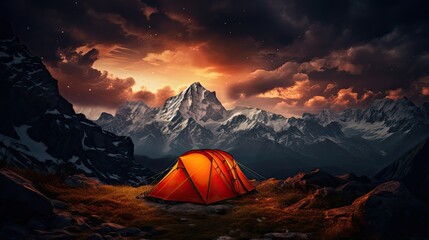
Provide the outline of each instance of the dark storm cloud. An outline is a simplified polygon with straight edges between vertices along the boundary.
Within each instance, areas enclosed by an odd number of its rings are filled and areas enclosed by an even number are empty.
[[[116,0],[106,1],[34,1],[18,0],[3,3],[6,15],[12,23],[15,31],[36,54],[44,57],[45,61],[52,63],[59,62],[58,49],[76,48],[82,46],[93,46],[98,44],[111,45],[117,44],[131,48],[145,46],[147,51],[156,52],[162,51],[165,47],[164,41],[150,42],[146,41],[145,37],[152,33],[168,38],[173,38],[175,32],[184,32],[185,26],[169,18],[163,13],[158,12],[152,14],[150,20],[144,13],[144,4],[137,0],[121,1]]]
[[[150,106],[160,106],[169,97],[176,93],[168,86],[153,92],[143,88],[136,92],[131,89],[135,84],[134,78],[119,78],[111,76],[107,71],[103,72],[93,68],[93,64],[98,58],[99,53],[97,49],[92,49],[85,53],[72,50],[66,51],[61,51],[60,54],[62,61],[49,68],[52,73],[62,79],[59,83],[61,93],[70,101],[80,106],[96,106],[110,108],[116,108],[125,101],[144,100]]]
[[[37,55],[43,56],[46,62],[53,68],[67,70],[63,62],[64,52],[73,51],[82,46],[91,47],[98,45],[122,46],[109,52],[115,58],[140,59],[148,53],[159,53],[183,45],[197,45],[217,70],[230,73],[243,69],[254,72],[245,79],[239,79],[229,88],[230,96],[235,99],[260,95],[269,92],[291,93],[304,83],[314,87],[293,104],[309,105],[316,104],[323,105],[327,100],[336,103],[355,102],[358,106],[370,97],[383,97],[395,91],[421,100],[427,98],[427,83],[429,55],[429,19],[427,15],[428,4],[423,1],[399,1],[343,0],[321,1],[316,0],[264,1],[165,1],[110,0],[74,1],[33,1],[17,0],[1,3],[15,30]],[[87,53],[79,57],[79,66],[88,66],[97,59]],[[144,88],[139,97],[147,98],[148,94]],[[304,73],[307,80],[298,79]],[[338,101],[343,97],[349,101]],[[335,86],[327,90],[328,86]]]
[[[87,45],[91,46],[98,43],[111,44],[120,42],[125,43],[135,40],[135,37],[127,35],[120,25],[100,16],[97,16],[87,3],[78,1],[32,1],[18,0],[5,2],[5,6],[6,14],[12,23],[14,30],[30,48],[34,53],[43,57],[45,61],[54,64],[60,60],[58,53],[58,49],[69,49]]]
[[[285,64],[291,63],[302,64],[294,73],[307,73],[312,83],[324,86],[335,84],[337,92],[328,94],[320,90],[312,92],[307,99],[303,99],[298,104],[303,104],[313,96],[323,96],[327,101],[332,100],[337,103],[342,101],[334,101],[335,97],[341,95],[339,91],[353,88],[352,92],[357,93],[359,97],[383,97],[390,94],[392,89],[418,100],[429,100],[423,93],[428,85],[422,81],[428,74],[429,62],[420,60],[428,55],[429,47],[425,42],[429,42],[428,19],[423,9],[427,9],[422,1],[409,2],[401,1],[388,2],[390,4],[381,4],[370,1],[341,1],[337,4],[322,2],[301,1],[294,10],[306,17],[306,22],[303,33],[295,39],[293,43],[283,47],[284,53],[283,64],[279,67],[258,75],[252,74],[243,82],[232,84],[230,88],[230,96],[235,98],[256,95],[267,92],[267,88],[287,88],[293,86],[295,81],[289,75],[279,78],[275,75],[282,71]],[[354,106],[362,106],[366,101],[357,99]],[[306,65],[314,65],[320,69],[305,69]]]
[[[89,104],[93,106],[102,106],[110,108],[115,108],[123,102],[129,99],[133,92],[131,88],[135,83],[134,78],[126,78],[124,79],[112,77],[106,72],[102,72],[92,67],[93,63],[98,59],[98,50],[93,49],[85,53],[79,52],[79,53],[72,50],[68,51],[62,51],[60,54],[63,60],[53,67],[50,67],[50,71],[55,75],[62,79],[59,83],[59,85],[61,92],[67,99],[76,104],[81,106],[85,106]]]

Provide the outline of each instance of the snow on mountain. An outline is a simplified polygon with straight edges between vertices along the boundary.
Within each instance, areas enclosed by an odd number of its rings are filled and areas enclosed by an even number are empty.
[[[191,85],[181,92],[179,95],[168,98],[165,103],[158,111],[158,115],[159,119],[169,121],[174,117],[176,113],[180,113],[183,118],[186,119],[192,118],[199,123],[203,123],[211,120],[216,121],[224,118],[226,114],[226,110],[225,109],[216,97],[215,92],[211,92],[206,89],[198,82]]]
[[[348,136],[358,136],[371,141],[380,141],[390,137],[396,132],[408,133],[414,126],[422,124],[428,124],[429,118],[426,112],[425,105],[418,107],[407,98],[403,98],[398,100],[384,99],[376,99],[367,109],[347,109],[339,113],[335,113],[329,110],[324,110],[318,114],[311,114],[307,113],[303,114],[303,119],[313,120],[323,125],[333,122],[337,122],[341,124],[343,132]]]
[[[7,26],[6,29],[1,29],[0,40],[0,89],[0,108],[2,112],[2,124],[0,124],[0,150],[3,161],[10,165],[48,172],[57,172],[68,174],[82,173],[108,183],[130,183],[137,184],[143,181],[143,176],[148,172],[135,163],[133,144],[129,137],[118,136],[104,130],[81,114],[75,114],[71,104],[60,95],[58,91],[57,81],[52,77],[43,64],[41,59],[31,54],[29,50],[15,37]],[[103,114],[103,121],[108,121],[116,118]],[[147,115],[142,112],[141,116],[135,116],[135,118]],[[142,109],[141,105],[135,108]]]
[[[127,103],[120,107],[114,117],[103,113],[97,121],[104,129],[118,134],[130,136],[134,140],[136,153],[140,155],[147,155],[151,157],[159,157],[167,155],[178,155],[187,150],[195,148],[220,148],[234,152],[238,157],[247,156],[248,152],[257,150],[262,158],[271,161],[274,157],[269,153],[263,154],[264,150],[259,147],[277,149],[274,151],[296,161],[290,165],[297,164],[303,166],[312,165],[305,162],[309,159],[319,166],[326,164],[334,165],[331,153],[336,152],[335,159],[342,158],[340,165],[344,167],[352,165],[379,166],[385,163],[386,152],[392,144],[403,140],[405,135],[421,120],[427,121],[429,106],[417,107],[406,99],[395,101],[387,99],[378,100],[366,109],[348,109],[338,113],[328,110],[324,110],[317,114],[304,113],[302,118],[288,118],[256,108],[242,107],[226,110],[217,99],[214,93],[207,90],[199,83],[194,83],[177,95],[167,99],[164,105],[158,108],[150,108],[142,102]]]

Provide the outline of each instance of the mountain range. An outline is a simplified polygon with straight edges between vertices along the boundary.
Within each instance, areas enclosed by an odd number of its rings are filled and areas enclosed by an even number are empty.
[[[39,57],[34,56],[9,29],[4,28],[0,33],[0,106],[2,110],[0,129],[0,152],[3,162],[18,167],[23,167],[49,172],[82,173],[108,183],[125,183],[138,184],[145,181],[144,177],[151,173],[138,163],[143,159],[150,159],[154,163],[154,158],[171,159],[191,149],[200,148],[218,148],[231,152],[238,161],[268,177],[285,177],[299,170],[321,167],[332,172],[354,171],[360,173],[373,173],[395,160],[429,136],[429,102],[418,106],[406,98],[397,100],[377,99],[366,109],[347,109],[341,112],[324,110],[319,113],[304,113],[301,118],[287,117],[260,109],[240,106],[227,110],[216,97],[216,93],[206,89],[198,82],[191,85],[177,95],[167,99],[162,107],[150,108],[143,102],[128,102],[119,107],[114,116],[105,112],[94,122],[89,120],[82,114],[75,113],[71,104],[59,94],[57,82],[50,74]]]
[[[202,148],[219,148],[230,152],[241,162],[267,176],[282,177],[298,169],[306,169],[316,167],[323,167],[332,171],[352,170],[363,173],[371,173],[389,163],[424,139],[429,135],[429,102],[419,107],[406,98],[397,100],[385,99],[376,100],[366,109],[348,109],[337,113],[330,110],[324,110],[317,114],[304,113],[302,118],[287,117],[259,109],[239,106],[227,111],[216,97],[216,93],[208,90],[197,81],[177,95],[167,99],[162,107],[150,108],[143,102],[128,102],[119,107],[115,115],[104,113],[95,122],[105,130],[119,135],[130,136],[135,145],[135,154],[157,158],[168,156],[178,156],[189,149]]]

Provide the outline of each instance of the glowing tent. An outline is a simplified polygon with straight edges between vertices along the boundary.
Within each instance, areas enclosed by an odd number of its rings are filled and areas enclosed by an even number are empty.
[[[185,202],[204,204],[208,204],[235,197],[254,190],[253,186],[241,170],[231,155],[226,152],[219,150],[193,150],[185,153],[178,158],[177,162],[163,179],[148,193],[148,197],[160,199],[168,201]]]

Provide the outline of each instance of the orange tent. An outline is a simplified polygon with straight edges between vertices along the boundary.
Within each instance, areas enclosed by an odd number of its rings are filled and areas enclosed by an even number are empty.
[[[192,150],[185,153],[179,157],[177,162],[168,173],[148,194],[149,197],[170,201],[195,203],[202,204],[208,204],[235,197],[254,190],[253,186],[241,170],[232,156],[226,152],[219,150],[209,150]]]

